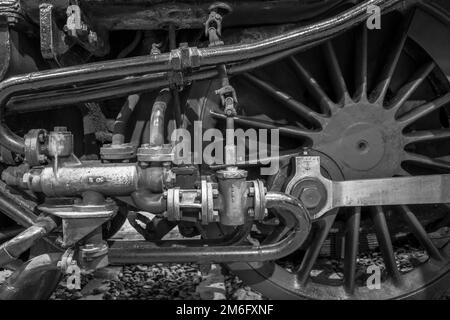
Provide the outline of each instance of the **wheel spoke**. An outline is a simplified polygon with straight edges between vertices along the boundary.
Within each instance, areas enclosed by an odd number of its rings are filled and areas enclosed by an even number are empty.
[[[410,25],[411,21],[411,17],[408,16],[403,22],[401,27],[399,28],[399,32],[398,36],[394,39],[392,48],[387,57],[387,62],[382,70],[378,83],[376,87],[372,93],[372,98],[377,101],[382,102],[384,101],[387,92],[402,52],[407,38]]]
[[[398,120],[404,127],[408,126],[422,118],[437,110],[443,106],[450,102],[450,93],[447,94],[434,100],[434,101],[427,103],[415,108],[412,110],[402,115]]]
[[[325,217],[317,222],[318,226],[314,235],[314,240],[308,248],[304,256],[301,264],[297,270],[296,269],[299,285],[305,286],[310,276],[310,273],[318,257],[323,244],[327,237],[335,219],[336,215],[330,215]]]
[[[326,114],[330,114],[336,109],[336,105],[331,100],[318,83],[311,75],[302,65],[297,59],[291,56],[289,59],[296,73],[302,82],[319,105],[322,113]]]
[[[412,211],[406,206],[399,206],[398,208],[401,213],[415,236],[431,257],[436,260],[442,261],[444,260],[440,252],[430,239],[426,231]]]
[[[415,163],[416,164],[434,169],[440,170],[444,170],[449,171],[450,169],[450,162],[443,161],[434,159],[427,156],[421,155],[414,153],[410,152],[406,152],[404,159],[404,161],[409,162]]]
[[[361,100],[366,101],[367,99],[368,75],[367,76],[368,52],[368,33],[366,25],[362,24],[358,31],[356,49],[356,56],[355,81],[356,79],[355,87],[356,85],[355,101],[359,101]]]
[[[396,114],[403,105],[412,95],[428,76],[432,71],[435,67],[435,62],[431,62],[424,65],[414,73],[409,81],[401,88],[393,99],[390,103],[389,109],[392,109],[395,117]]]
[[[334,47],[331,41],[327,41],[323,47],[324,54],[325,58],[333,85],[339,101],[341,105],[345,105],[351,100],[345,80],[335,52]]]
[[[450,129],[442,129],[440,130],[416,131],[408,133],[404,135],[405,141],[405,145],[411,144],[412,143],[431,142],[439,140],[448,139],[450,139]]]
[[[371,214],[371,218],[374,224],[375,229],[377,238],[379,245],[387,271],[389,275],[393,280],[394,284],[400,284],[400,273],[397,267],[395,259],[393,247],[383,208],[379,206],[371,208],[370,212]]]
[[[275,87],[267,82],[260,79],[250,74],[247,73],[243,75],[246,79],[259,88],[281,103],[307,121],[316,126],[322,128],[326,121],[326,117],[316,112],[294,99],[286,93],[279,90]]]
[[[348,218],[347,222],[345,240],[344,270],[344,287],[351,295],[354,291],[355,286],[356,268],[357,258],[359,242],[359,232],[360,226],[361,208],[356,206],[351,212]]]
[[[275,122],[271,121],[267,121],[244,116],[235,116],[233,118],[235,123],[248,127],[253,128],[275,130],[279,130],[280,135],[296,138],[303,139],[313,139],[313,137],[319,134],[319,131],[305,130],[295,127],[281,126]],[[214,112],[210,112],[211,116],[218,119],[224,120],[228,119],[226,115]]]

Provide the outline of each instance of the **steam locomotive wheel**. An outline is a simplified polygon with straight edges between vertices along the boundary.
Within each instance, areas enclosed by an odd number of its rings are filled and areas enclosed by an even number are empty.
[[[444,49],[437,40],[432,47],[419,31],[421,27],[443,39],[450,32],[427,13],[417,11],[405,14],[393,13],[383,18],[382,30],[369,31],[364,24],[320,46],[273,64],[233,78],[232,82],[237,91],[241,109],[235,123],[244,128],[280,129],[280,153],[305,147],[316,150],[331,160],[345,180],[450,173],[450,137],[448,105],[450,101],[449,84],[438,58]],[[281,261],[261,263],[234,263],[227,266],[244,281],[269,298],[276,299],[372,299],[433,298],[448,288],[450,277],[450,243],[434,243],[429,237],[431,216],[444,220],[450,210],[448,205],[414,206],[356,208],[331,212],[316,222],[307,245],[299,252]],[[360,240],[360,232],[368,223],[376,236],[378,247],[383,258],[386,276],[382,280],[380,289],[371,290],[357,278],[358,251],[362,252]],[[341,258],[342,278],[328,282],[318,281],[314,274],[321,249],[336,222],[344,224],[345,244]],[[428,255],[428,260],[407,273],[399,271],[394,252],[393,229],[406,225]],[[211,119],[208,111],[220,112],[219,104],[206,101],[215,97],[209,92],[199,115],[202,120],[212,126],[222,126],[220,118]],[[293,170],[292,165],[284,164],[276,176],[269,178],[273,190],[282,190]],[[281,237],[282,226],[274,226],[265,238]],[[288,268],[285,260],[290,260]]]

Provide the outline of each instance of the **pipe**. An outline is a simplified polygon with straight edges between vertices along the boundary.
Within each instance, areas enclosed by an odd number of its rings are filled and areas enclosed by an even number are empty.
[[[15,260],[19,258],[20,255],[30,248],[40,239],[41,239],[48,234],[57,227],[56,223],[49,217],[41,218],[34,224],[16,236],[12,239],[5,243],[0,246],[0,267]]]
[[[174,115],[176,126],[177,128],[181,126],[182,125],[181,106],[180,99],[179,90],[177,85],[173,85],[171,89],[172,96],[173,102],[173,107]],[[169,45],[169,49],[172,50],[176,49],[177,44],[176,37],[176,28],[174,24],[170,24],[169,27],[168,31]]]
[[[10,193],[8,186],[2,181],[0,181],[0,208],[1,212],[20,225],[27,228],[34,224],[37,220],[37,216],[34,212],[35,206],[33,206],[28,202]]]
[[[0,300],[45,300],[49,298],[56,288],[60,281],[62,276],[62,270],[57,266],[62,257],[62,253],[51,253],[38,256],[25,263],[8,278],[0,287]]]
[[[158,95],[154,103],[151,115],[150,122],[150,136],[149,143],[151,147],[158,147],[164,145],[164,118],[168,103],[169,103],[172,97],[169,89],[163,89]]]
[[[253,59],[298,47],[316,41],[321,38],[325,38],[330,37],[350,28],[354,25],[362,22],[368,19],[371,13],[367,11],[368,6],[377,6],[383,11],[390,10],[399,5],[406,6],[406,1],[402,0],[367,0],[337,15],[320,22],[298,28],[284,34],[268,38],[267,39],[247,44],[229,45],[199,49],[200,66],[223,64],[241,61],[249,59]],[[412,3],[418,1],[409,1]]]
[[[110,245],[108,258],[111,264],[143,264],[161,262],[174,263],[195,261],[199,263],[220,262],[228,262],[245,261],[252,262],[272,260],[277,260],[294,252],[301,246],[308,236],[311,226],[311,222],[307,211],[298,199],[283,193],[273,192],[269,192],[266,196],[266,208],[281,209],[278,213],[282,215],[286,214],[290,216],[295,220],[296,224],[291,233],[281,240],[275,243],[261,245],[219,246],[179,247],[181,246],[169,247],[156,247],[152,244],[144,241],[112,241]]]
[[[135,93],[157,87],[161,88],[169,84],[167,74],[163,71],[178,70],[178,63],[189,65],[193,63],[195,67],[210,66],[258,58],[295,48],[299,50],[303,47],[322,39],[331,37],[368,18],[367,5],[377,5],[383,10],[390,10],[399,5],[407,6],[404,0],[368,0],[338,15],[321,22],[299,28],[285,34],[248,44],[220,46],[220,47],[177,49],[169,53],[102,62],[34,73],[22,76],[11,78],[0,83],[0,120],[3,119],[4,111],[7,100],[16,94],[30,92],[37,90],[58,90],[56,94],[60,94],[60,88],[69,91],[65,87],[91,82],[104,81],[108,89],[95,90],[100,84],[95,85],[95,89],[90,87],[94,92],[89,92],[82,96],[83,102],[107,98],[112,92],[113,96]],[[23,154],[24,148],[24,140],[13,133],[4,122],[0,121],[0,144],[6,148],[16,153]],[[117,85],[113,79],[141,76],[131,80],[142,80],[142,75],[147,75],[147,81],[160,83],[144,84],[139,88],[131,87],[113,90],[111,86]],[[43,105],[49,102],[61,104],[70,104],[77,103],[76,95],[61,97],[59,102],[48,98]],[[190,77],[190,81],[196,78],[205,78],[218,74],[214,72],[208,72],[200,71]],[[189,57],[189,61],[180,62],[181,57],[186,55],[180,50],[185,50],[195,57]],[[120,79],[119,82],[129,83],[130,79]],[[156,76],[151,73],[161,72]],[[85,86],[84,90],[90,91]],[[412,1],[408,3],[416,3]]]
[[[80,195],[87,191],[97,192],[105,196],[127,196],[139,189],[145,188],[154,193],[161,193],[163,189],[163,167],[153,167],[141,168],[137,164],[121,163],[101,163],[94,161],[87,161],[77,165],[69,165],[58,168],[58,175],[55,176],[53,168],[49,166],[36,168],[26,172],[21,180],[20,188],[26,188],[34,192],[39,192],[51,197],[60,197]]]
[[[154,194],[147,190],[144,189],[134,192],[131,196],[135,204],[135,206],[141,210],[154,214],[160,214],[164,213],[167,209],[167,201],[162,194]]]
[[[10,239],[21,233],[21,232],[25,230],[21,227],[12,227],[8,228],[0,229],[0,242],[2,242]]]
[[[119,145],[124,144],[125,140],[125,136],[127,124],[134,110],[140,99],[140,95],[134,94],[129,96],[128,96],[121,110],[114,123],[113,133],[112,140],[112,145]]]

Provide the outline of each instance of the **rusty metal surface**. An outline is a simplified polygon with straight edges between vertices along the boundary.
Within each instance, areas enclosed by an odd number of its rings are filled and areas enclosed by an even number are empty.
[[[188,0],[174,1],[150,0],[128,1],[84,0],[79,2],[81,7],[96,24],[110,29],[121,30],[125,29],[132,30],[149,30],[166,28],[171,24],[179,28],[203,28],[204,18],[208,14],[210,5],[215,1]],[[228,1],[234,11],[224,26],[235,26],[250,25],[271,24],[302,21],[327,12],[346,1],[344,0],[311,1],[297,0],[266,0],[262,6],[261,1],[248,0],[244,1]],[[22,3],[23,10],[27,13],[29,18],[36,22],[38,1],[34,0],[29,0]],[[68,0],[53,0],[52,2],[62,15],[69,4]]]

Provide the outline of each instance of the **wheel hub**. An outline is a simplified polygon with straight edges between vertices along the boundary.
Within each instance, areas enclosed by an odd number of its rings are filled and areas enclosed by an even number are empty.
[[[346,179],[352,179],[382,177],[388,177],[394,175],[401,163],[402,138],[401,131],[392,119],[393,115],[379,104],[361,103],[356,103],[352,105],[346,105],[335,114],[330,117],[318,139],[313,142],[313,148],[322,151],[331,157],[341,169]]]

